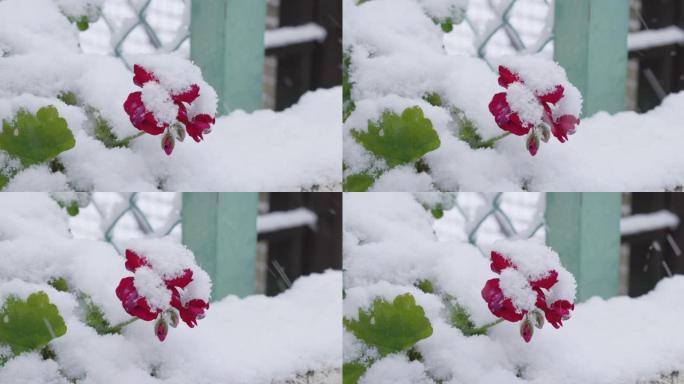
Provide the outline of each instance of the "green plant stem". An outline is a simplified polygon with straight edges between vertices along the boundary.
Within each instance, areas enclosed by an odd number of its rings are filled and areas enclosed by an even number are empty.
[[[125,327],[133,323],[139,319],[137,318],[132,318],[128,320],[110,327],[106,330],[105,334],[117,334],[121,332]]]
[[[115,146],[118,147],[127,147],[130,143],[132,141],[144,135],[146,133],[142,131],[141,132],[128,136],[116,142]]]
[[[488,330],[493,327],[504,321],[505,320],[500,318],[493,322],[489,323],[477,328],[475,328],[470,331],[464,331],[465,336],[478,335],[483,335],[487,334]]]
[[[502,134],[494,137],[488,140],[484,141],[482,146],[485,147],[493,147],[495,143],[511,134],[510,132],[506,132]]]

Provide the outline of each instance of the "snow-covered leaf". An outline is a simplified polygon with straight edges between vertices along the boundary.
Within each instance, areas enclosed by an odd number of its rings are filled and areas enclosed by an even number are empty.
[[[422,109],[417,106],[405,109],[400,115],[387,111],[383,113],[381,120],[377,123],[369,121],[367,131],[352,130],[352,135],[364,148],[377,156],[386,160],[388,166],[392,167],[417,161],[426,154],[440,147],[440,140],[429,119],[425,118]]]
[[[368,368],[363,364],[358,362],[352,362],[350,363],[345,363],[343,366],[343,384],[356,384],[363,375]]]
[[[75,143],[74,136],[67,126],[67,122],[59,116],[57,109],[53,106],[48,106],[39,109],[35,115],[25,110],[20,110],[16,115],[13,122],[3,122],[3,129],[0,135],[0,149],[4,150],[11,156],[18,158],[25,167],[46,162],[51,160],[61,153],[74,147]]]
[[[359,310],[358,320],[343,319],[345,327],[357,337],[368,345],[377,348],[379,353],[383,356],[405,350],[411,347],[417,342],[432,335],[433,330],[431,324],[422,307],[416,304],[414,297],[407,293],[396,297],[392,303],[379,298],[373,301],[370,311]]]
[[[364,192],[368,190],[372,186],[375,181],[375,178],[365,173],[360,173],[347,176],[344,181],[344,191],[349,192]]]
[[[18,354],[40,348],[46,345],[53,339],[64,335],[67,329],[65,323],[56,306],[50,303],[48,295],[41,291],[31,294],[25,301],[13,296],[9,297],[0,311],[0,344],[8,345],[14,354]]]

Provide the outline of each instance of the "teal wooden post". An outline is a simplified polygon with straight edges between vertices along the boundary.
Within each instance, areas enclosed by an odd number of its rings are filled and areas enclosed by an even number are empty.
[[[578,302],[596,295],[607,298],[618,294],[619,261],[620,233],[619,229],[621,202],[621,193],[547,193],[545,217],[546,223],[546,243],[558,253],[564,266],[575,276],[578,286]]]
[[[257,236],[256,229],[257,203],[258,198],[257,193],[206,193],[184,192],[182,200],[182,242],[192,250],[200,266],[208,272],[213,281],[212,300],[218,300],[230,294],[242,297],[255,293],[255,265]]]
[[[219,114],[224,114],[235,109],[251,111],[262,108],[262,84],[264,61],[264,35],[266,12],[266,0],[194,0],[191,7],[190,44],[190,54],[192,59],[202,70],[203,75],[207,82],[215,88],[219,97]]]
[[[589,116],[598,111],[618,112],[624,109],[625,99],[625,84],[627,60],[627,40],[629,16],[629,0],[556,0],[555,5],[554,36],[554,57],[567,72],[569,80],[580,90],[584,98],[583,116]]]

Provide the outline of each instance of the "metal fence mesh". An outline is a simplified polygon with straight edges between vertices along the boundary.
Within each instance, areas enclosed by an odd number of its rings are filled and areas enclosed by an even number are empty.
[[[451,240],[467,242],[482,248],[498,239],[507,238],[533,238],[543,242],[545,238],[545,232],[543,222],[543,216],[545,203],[544,194],[540,193],[520,192],[522,193],[458,193],[455,208],[446,212],[443,218],[435,222],[435,230],[439,238],[444,241]]]
[[[111,243],[119,252],[123,251],[120,246],[121,241],[128,239],[152,236],[163,236],[168,235],[180,241],[181,232],[180,217],[180,193],[169,193],[155,192],[153,193],[94,193],[90,204],[86,207],[75,217],[71,218],[70,225],[74,237],[106,241]]]
[[[493,57],[518,53],[534,53],[541,52],[548,57],[552,57],[552,39],[553,11],[552,0],[470,0],[465,20],[445,36],[445,47],[450,54],[463,54],[481,57],[489,62]]]

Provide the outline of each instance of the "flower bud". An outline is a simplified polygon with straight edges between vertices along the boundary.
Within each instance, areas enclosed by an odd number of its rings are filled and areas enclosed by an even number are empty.
[[[179,317],[177,313],[174,309],[169,309],[165,311],[164,315],[167,320],[168,320],[169,324],[172,328],[176,328],[178,326],[179,322]]]
[[[175,137],[179,142],[183,142],[186,136],[186,133],[185,128],[182,124],[176,123],[172,126],[172,130]]]
[[[534,310],[531,314],[533,321],[534,324],[536,328],[541,329],[543,326],[545,322],[544,314],[538,310]]]
[[[171,155],[175,145],[175,140],[172,134],[168,131],[163,135],[161,145],[162,143],[162,148],[167,155]]]
[[[165,319],[164,320],[164,316],[160,316],[156,322],[154,327],[155,333],[159,340],[162,342],[164,341],[168,333],[168,325]]]
[[[532,156],[535,156],[539,148],[540,142],[539,138],[534,129],[533,128],[528,136],[526,145],[528,150]]]
[[[539,128],[541,131],[541,140],[545,143],[547,143],[549,141],[550,137],[550,131],[549,127],[545,124],[543,124],[539,126]]]
[[[534,329],[532,323],[527,315],[522,322],[521,325],[520,330],[520,334],[524,340],[525,342],[529,343],[533,335]]]

